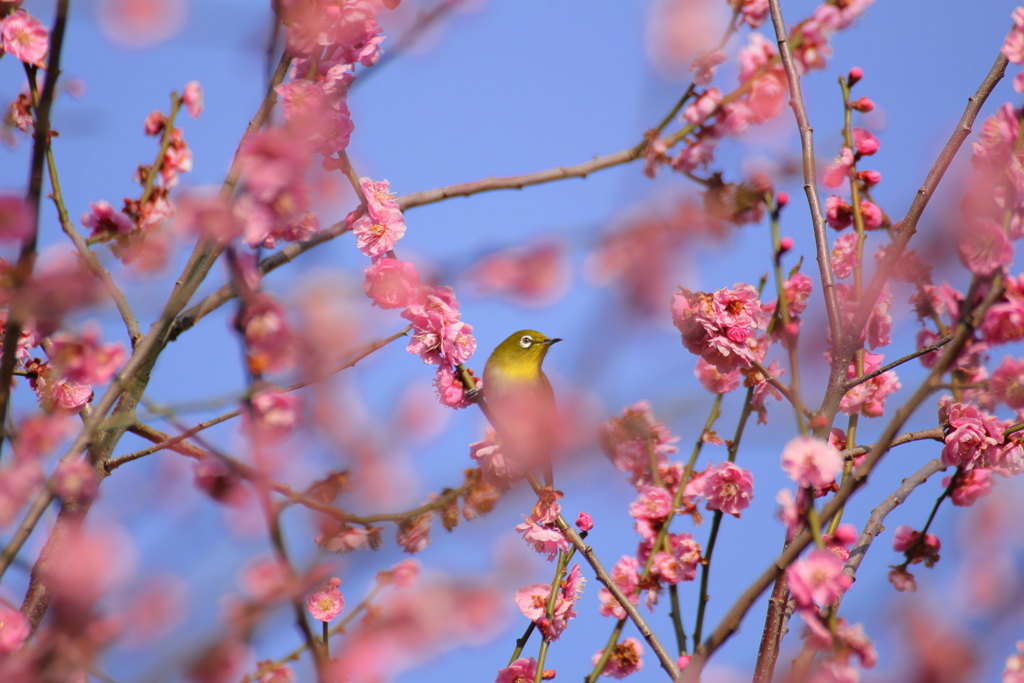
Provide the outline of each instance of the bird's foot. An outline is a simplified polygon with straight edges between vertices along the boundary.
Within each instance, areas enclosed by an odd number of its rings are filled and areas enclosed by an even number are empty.
[[[466,391],[464,395],[466,400],[471,403],[478,403],[482,395],[482,390],[479,388],[475,388]]]

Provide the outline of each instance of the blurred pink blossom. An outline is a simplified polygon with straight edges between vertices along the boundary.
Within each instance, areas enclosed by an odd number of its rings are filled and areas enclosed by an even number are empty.
[[[38,19],[30,15],[24,10],[16,10],[0,22],[0,34],[2,34],[2,46],[4,51],[26,64],[45,68],[45,59],[49,45],[49,35],[47,30]]]
[[[850,170],[854,162],[854,156],[852,150],[845,146],[841,151],[840,156],[835,159],[832,164],[826,171],[822,180],[823,184],[828,187],[834,188],[839,186],[847,179]]]
[[[198,119],[204,108],[204,93],[199,81],[194,80],[187,83],[184,88],[181,100],[190,116],[194,119]]]
[[[602,676],[611,677],[617,679],[622,679],[643,669],[642,655],[644,650],[643,646],[637,638],[629,637],[616,644],[602,672]],[[591,661],[596,666],[605,654],[603,649],[594,654]]]
[[[794,563],[786,571],[790,591],[798,606],[804,608],[815,604],[823,606],[831,604],[836,598],[840,597],[851,584],[853,580],[843,573],[843,562],[833,552],[817,549],[810,552],[805,558]]]
[[[17,242],[32,234],[35,221],[28,207],[21,196],[7,193],[0,195],[0,241],[9,242]]]

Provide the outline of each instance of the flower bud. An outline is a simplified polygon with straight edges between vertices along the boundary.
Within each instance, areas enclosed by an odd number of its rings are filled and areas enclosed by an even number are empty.
[[[794,240],[790,237],[786,236],[788,237],[784,237],[780,240],[779,255],[786,253],[792,250],[794,246]]]
[[[867,97],[862,97],[850,103],[851,108],[862,113],[867,113],[873,110],[875,106],[873,101]]]
[[[779,192],[776,196],[776,205],[780,209],[789,203],[789,197],[788,193],[784,192]]]
[[[853,67],[850,71],[848,76],[847,83],[848,87],[852,87],[863,78],[863,70],[859,67]]]

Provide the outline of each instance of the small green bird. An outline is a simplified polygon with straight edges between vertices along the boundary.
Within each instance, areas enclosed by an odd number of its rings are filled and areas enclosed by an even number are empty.
[[[562,340],[548,337],[534,330],[520,330],[499,344],[487,361],[483,377],[483,394],[489,408],[497,422],[496,426],[506,457],[530,470],[535,466],[543,467],[545,485],[552,486],[551,460],[558,446],[559,424],[553,389],[541,366],[550,346]]]

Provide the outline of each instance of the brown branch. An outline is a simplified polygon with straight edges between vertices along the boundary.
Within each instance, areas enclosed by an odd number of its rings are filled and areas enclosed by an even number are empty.
[[[790,102],[800,133],[802,152],[804,188],[811,214],[819,269],[832,338],[837,340],[841,331],[839,309],[825,225],[825,220],[817,190],[813,138],[813,130],[810,125],[802,97],[800,83],[791,52],[784,22],[778,0],[769,0],[772,22],[774,26],[780,55],[791,96]]]
[[[14,299],[9,307],[2,342],[2,354],[0,358],[0,449],[5,438],[12,378],[16,363],[16,352],[23,325],[29,316],[21,300],[20,291],[31,276],[36,257],[45,153],[51,142],[50,114],[60,71],[60,60],[63,46],[69,0],[58,0],[54,25],[50,39],[50,48],[47,60],[46,77],[41,95],[34,106],[35,114],[32,157],[26,203],[32,216],[32,227],[22,244],[17,264],[13,270],[13,280],[11,288],[14,292]],[[37,91],[33,88],[31,95],[35,97]]]
[[[944,440],[944,430],[940,427],[914,432],[908,432],[895,437],[890,444],[890,448],[910,442],[922,440],[933,440],[941,442]],[[859,446],[841,451],[844,460],[852,459],[871,452],[878,444],[873,445]]]

